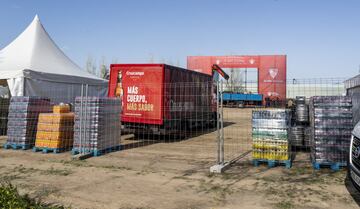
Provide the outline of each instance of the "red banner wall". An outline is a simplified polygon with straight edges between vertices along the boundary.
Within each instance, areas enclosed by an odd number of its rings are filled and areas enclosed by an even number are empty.
[[[258,92],[263,95],[264,101],[266,97],[267,98],[277,98],[281,100],[286,100],[286,55],[263,55],[259,56],[187,56],[187,68],[196,71],[208,74],[211,74],[211,65],[216,64],[223,68],[258,68]]]

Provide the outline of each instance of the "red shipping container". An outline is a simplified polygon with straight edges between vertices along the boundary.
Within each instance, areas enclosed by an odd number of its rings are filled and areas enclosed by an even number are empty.
[[[204,125],[203,123],[213,123],[216,118],[216,111],[213,90],[214,90],[212,76],[165,64],[112,64],[110,68],[109,97],[119,96],[122,97],[122,122],[126,127],[137,130],[141,128],[161,133],[176,131],[185,128],[189,128],[200,125]]]

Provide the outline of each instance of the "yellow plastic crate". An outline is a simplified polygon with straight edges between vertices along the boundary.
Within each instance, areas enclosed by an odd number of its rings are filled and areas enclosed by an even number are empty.
[[[66,139],[61,139],[59,140],[51,140],[49,143],[48,147],[51,148],[67,148],[72,147],[72,140]]]
[[[72,132],[74,128],[73,125],[62,124],[50,123],[38,123],[37,130],[38,131],[49,131],[47,132],[56,131],[68,132],[68,131]]]
[[[51,132],[43,131],[37,131],[36,135],[36,139],[43,140],[47,140],[51,139],[51,134],[52,136]]]
[[[73,138],[73,131],[64,132],[58,131],[38,131],[36,135],[36,139],[45,140],[60,140],[64,139]]]
[[[48,147],[48,145],[50,141],[51,140],[36,139],[35,143],[35,147]]]
[[[55,114],[52,113],[40,113],[39,116],[38,122],[41,123],[52,123],[53,119],[53,115]]]
[[[60,124],[71,125],[75,124],[74,123],[74,113],[40,113],[39,116],[39,123]]]
[[[53,106],[53,113],[69,113],[70,111],[70,106],[67,104],[63,104],[61,105],[57,105]]]
[[[60,125],[59,124],[45,123],[41,123],[39,122],[37,127],[37,131],[44,131],[49,132],[51,131],[60,129]]]
[[[63,143],[63,142],[59,140],[60,141],[50,141],[48,147],[51,148],[64,148]]]
[[[44,141],[46,140],[36,139],[35,144],[36,147],[44,147]]]
[[[53,113],[53,118],[52,123],[68,125],[73,125],[74,123],[74,113]]]
[[[51,138],[49,139],[54,140],[60,140],[64,139],[73,138],[73,132],[62,132],[54,131],[56,132],[51,132]]]

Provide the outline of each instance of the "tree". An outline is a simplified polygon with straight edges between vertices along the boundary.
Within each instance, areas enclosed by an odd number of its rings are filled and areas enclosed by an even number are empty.
[[[99,68],[100,74],[100,78],[106,79],[108,75],[109,71],[108,65],[106,63],[105,58],[103,55],[102,57]]]
[[[106,62],[106,57],[104,56],[103,55],[98,63],[97,63],[95,59],[91,56],[89,55],[86,62],[86,66],[85,67],[87,72],[101,78],[105,79],[109,79],[109,71],[110,64]],[[118,59],[117,58],[113,58],[111,62],[112,63],[118,63]]]
[[[97,75],[96,72],[96,63],[95,65],[96,61],[92,58],[93,57],[89,55],[86,62],[86,71],[90,73],[90,74]]]

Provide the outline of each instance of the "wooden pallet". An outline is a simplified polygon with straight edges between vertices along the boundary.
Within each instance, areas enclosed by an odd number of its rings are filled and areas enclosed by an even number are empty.
[[[289,169],[290,168],[292,167],[292,163],[291,160],[274,160],[258,159],[254,159],[253,162],[254,166],[258,167],[260,163],[261,164],[267,164],[269,168],[272,168],[276,166],[280,165],[284,166]]]
[[[12,149],[16,150],[19,149],[26,150],[31,148],[31,145],[27,144],[23,144],[9,143],[5,143],[3,146],[4,149]]]
[[[347,163],[341,162],[313,162],[312,164],[314,169],[316,170],[320,170],[322,168],[329,168],[334,171],[339,171],[342,167],[346,167],[347,165]]]
[[[40,147],[33,147],[32,151],[33,149],[33,153],[34,152],[42,151],[42,153],[49,153],[51,152],[56,154],[59,153],[71,150],[71,148],[56,148]]]
[[[121,145],[117,145],[117,146],[112,147],[100,150],[95,150],[97,149],[90,150],[89,148],[85,148],[81,150],[77,148],[73,148],[72,151],[72,155],[76,155],[81,153],[82,150],[84,154],[89,154],[95,157],[103,155],[107,153],[108,153],[121,150]]]

